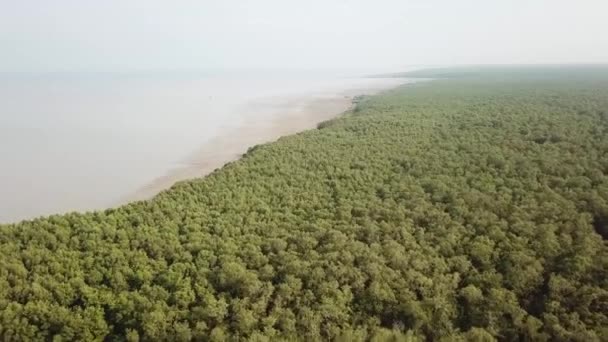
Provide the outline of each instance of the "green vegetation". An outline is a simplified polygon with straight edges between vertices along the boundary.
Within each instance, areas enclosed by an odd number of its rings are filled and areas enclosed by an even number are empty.
[[[502,78],[482,73],[406,86],[376,96],[363,98],[352,113],[320,125],[320,129],[282,138],[278,142],[253,148],[242,160],[232,163],[205,178],[180,183],[152,200],[101,212],[55,216],[0,227],[0,339],[5,340],[250,340],[423,341],[427,340],[486,341],[499,340],[608,341],[608,247],[605,239],[608,235],[608,77],[571,78],[572,72],[539,78],[520,72],[518,77]]]
[[[508,80],[520,82],[524,82],[529,81],[533,82],[546,81],[582,81],[585,83],[596,81],[605,82],[608,77],[608,65],[571,65],[565,66],[561,65],[545,66],[525,65],[521,66],[505,65],[500,66],[474,66],[455,68],[440,68],[421,70],[398,74],[393,74],[389,76],[399,76],[429,78],[483,78],[487,81],[491,80],[502,81]]]

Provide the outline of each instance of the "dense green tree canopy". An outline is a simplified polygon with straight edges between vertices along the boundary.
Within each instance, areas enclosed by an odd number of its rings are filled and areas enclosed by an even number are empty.
[[[252,148],[243,158],[204,178],[179,183],[154,199],[100,212],[53,216],[0,227],[0,340],[198,340],[207,341],[254,340],[418,341],[443,339],[468,341],[519,340],[593,341],[608,340],[608,181],[608,77],[556,73],[553,77],[526,76],[523,72],[509,78],[485,77],[483,73],[404,86],[377,96],[360,99],[355,110],[314,130],[282,138],[277,142]]]

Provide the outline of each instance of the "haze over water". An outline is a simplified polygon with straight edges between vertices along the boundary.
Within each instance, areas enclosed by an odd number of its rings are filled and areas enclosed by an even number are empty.
[[[251,115],[270,115],[277,109],[272,106],[290,96],[336,96],[345,90],[381,84],[387,80],[317,75],[280,76],[256,74],[142,73],[130,74],[94,73],[83,74],[69,73],[25,74],[7,73],[0,76],[0,223],[75,210],[102,209],[116,204],[119,200],[180,165],[196,149],[210,139],[242,123]],[[258,102],[255,112],[247,110],[248,103]],[[262,98],[268,106],[267,111],[258,107]]]

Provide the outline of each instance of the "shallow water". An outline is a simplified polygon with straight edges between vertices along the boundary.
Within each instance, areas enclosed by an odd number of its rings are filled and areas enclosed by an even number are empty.
[[[335,77],[304,76],[290,77],[265,76],[151,74],[0,74],[0,222],[9,222],[48,214],[97,209],[108,207],[181,163],[187,156],[199,146],[247,120],[249,115],[266,115],[262,104],[268,105],[268,113],[277,102],[289,96],[304,96],[308,94],[338,94],[346,90],[382,85],[396,85],[396,80]],[[249,103],[255,104],[255,110],[246,110]]]

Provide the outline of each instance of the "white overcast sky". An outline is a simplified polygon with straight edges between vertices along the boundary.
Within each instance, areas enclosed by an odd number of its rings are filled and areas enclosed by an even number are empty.
[[[398,69],[411,65],[546,63],[608,63],[608,0],[308,0],[164,0],[0,0],[0,71],[92,71],[170,69],[261,68],[327,69],[354,68]]]

